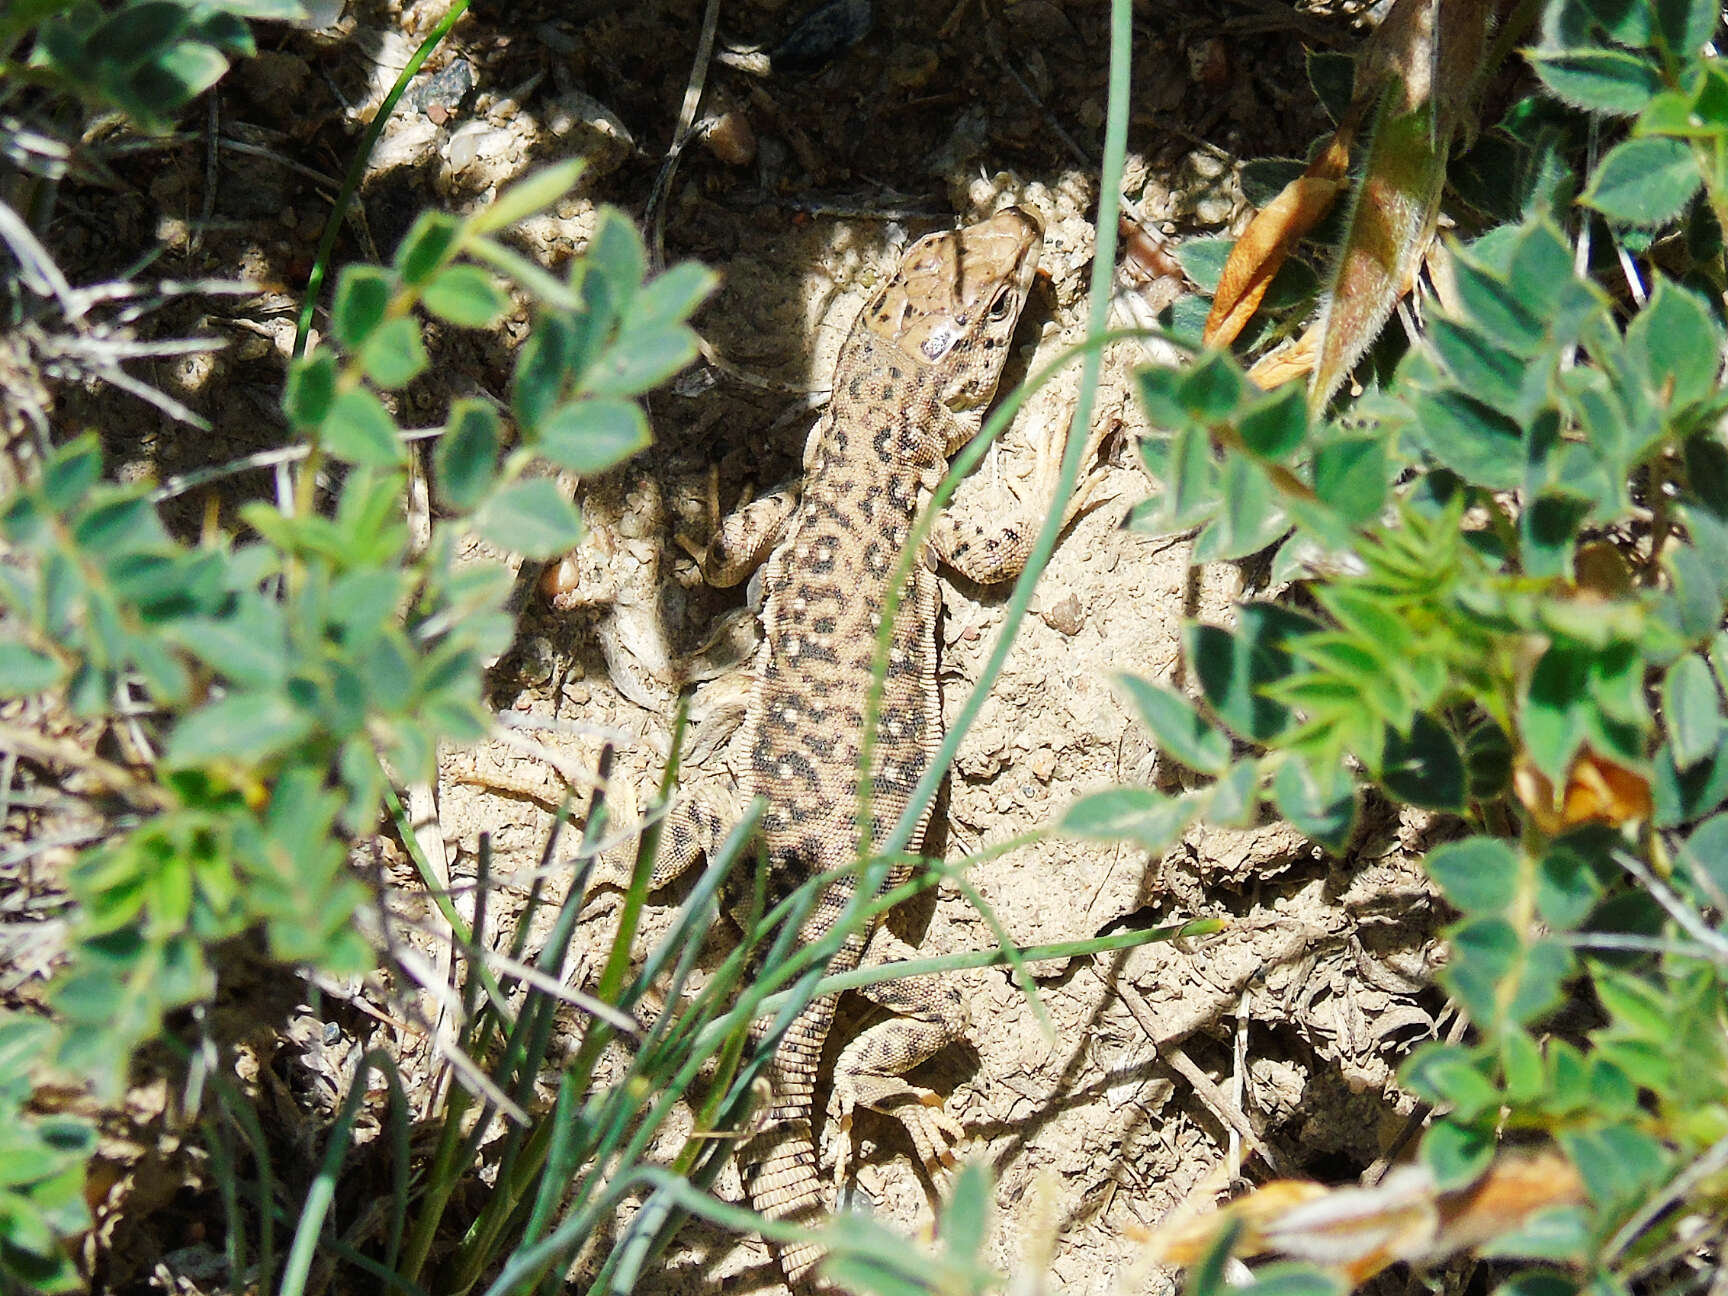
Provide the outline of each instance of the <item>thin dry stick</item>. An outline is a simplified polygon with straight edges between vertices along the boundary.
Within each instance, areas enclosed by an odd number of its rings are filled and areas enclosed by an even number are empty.
[[[712,58],[720,0],[708,0],[695,56],[671,142],[650,194],[645,211],[645,218],[651,229],[652,266],[656,269],[664,268],[664,221],[673,177],[682,151],[691,138],[695,116],[705,89],[707,71]]]
[[[1214,1116],[1241,1137],[1246,1147],[1259,1155],[1277,1175],[1287,1174],[1278,1156],[1261,1138],[1242,1111],[1186,1054],[1175,1040],[1161,1040],[1152,1008],[1136,989],[1118,979],[1101,978],[1116,992],[1156,1049],[1161,1060],[1185,1079]]]

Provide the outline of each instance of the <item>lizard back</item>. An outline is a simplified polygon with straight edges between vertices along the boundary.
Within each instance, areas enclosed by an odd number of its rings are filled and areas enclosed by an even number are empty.
[[[797,512],[764,571],[764,629],[749,720],[747,790],[768,802],[762,826],[777,895],[856,854],[860,759],[875,648],[890,584],[915,520],[952,453],[976,432],[997,385],[1013,332],[1035,272],[1042,231],[1032,215],[1012,207],[982,224],[921,239],[855,322],[837,361],[831,403],[806,455],[806,479]],[[941,737],[934,634],[941,599],[927,560],[920,557],[903,592],[890,651],[871,771],[872,845],[879,843],[905,808]]]

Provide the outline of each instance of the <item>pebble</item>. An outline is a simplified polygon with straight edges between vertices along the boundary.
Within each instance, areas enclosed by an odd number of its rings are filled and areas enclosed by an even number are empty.
[[[1078,633],[1084,624],[1084,614],[1079,599],[1071,593],[1046,609],[1041,614],[1043,620],[1053,629],[1066,636],[1071,637]]]
[[[703,142],[711,154],[726,165],[745,166],[755,159],[757,148],[755,133],[747,116],[740,111],[728,111],[713,119],[704,132]]]

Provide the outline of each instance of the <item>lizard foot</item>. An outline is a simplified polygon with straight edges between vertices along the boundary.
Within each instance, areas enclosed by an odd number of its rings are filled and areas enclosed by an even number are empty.
[[[954,1149],[966,1137],[962,1125],[944,1111],[940,1094],[897,1078],[865,1076],[845,1080],[837,1079],[827,1115],[835,1134],[835,1165],[833,1179],[837,1188],[843,1186],[851,1167],[853,1111],[862,1106],[894,1118],[904,1127],[912,1142],[915,1155],[932,1181],[937,1182],[956,1164]]]

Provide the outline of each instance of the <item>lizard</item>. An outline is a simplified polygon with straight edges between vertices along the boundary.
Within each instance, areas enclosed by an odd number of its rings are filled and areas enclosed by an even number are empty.
[[[901,553],[949,460],[981,427],[1037,270],[1044,229],[1030,210],[1012,206],[977,224],[920,238],[858,316],[837,355],[830,401],[807,440],[802,488],[765,497],[725,522],[702,557],[703,574],[715,585],[735,584],[762,563],[762,638],[751,663],[741,743],[748,760],[736,801],[763,798],[759,831],[771,905],[815,875],[833,874],[803,922],[798,939],[810,943],[829,931],[856,891],[861,752],[878,632]],[[1030,553],[1033,518],[1018,519],[993,534],[944,512],[932,527],[930,549],[913,564],[894,624],[870,773],[871,844],[879,845],[900,817],[941,741],[936,632],[942,602],[933,556],[984,586],[1018,575]],[[934,1095],[899,1078],[962,1033],[967,1017],[960,995],[936,977],[880,984],[862,993],[902,1015],[872,1025],[847,1044],[836,1067],[829,1116],[844,1135],[857,1105],[885,1111],[902,1120],[925,1167],[935,1175],[962,1134]],[[814,1224],[829,1208],[813,1132],[817,1071],[836,1007],[832,995],[811,1002],[787,1029],[769,1067],[767,1111],[737,1152],[751,1206],[768,1218]],[[716,848],[739,811],[734,799],[710,794],[683,801],[669,817],[649,886],[659,888]],[[835,972],[904,956],[907,947],[874,924],[851,938],[828,965]],[[789,1289],[800,1294],[823,1290],[814,1272],[823,1252],[812,1243],[780,1247],[778,1259]],[[898,865],[887,886],[910,874]],[[845,1149],[834,1178],[844,1178]]]

